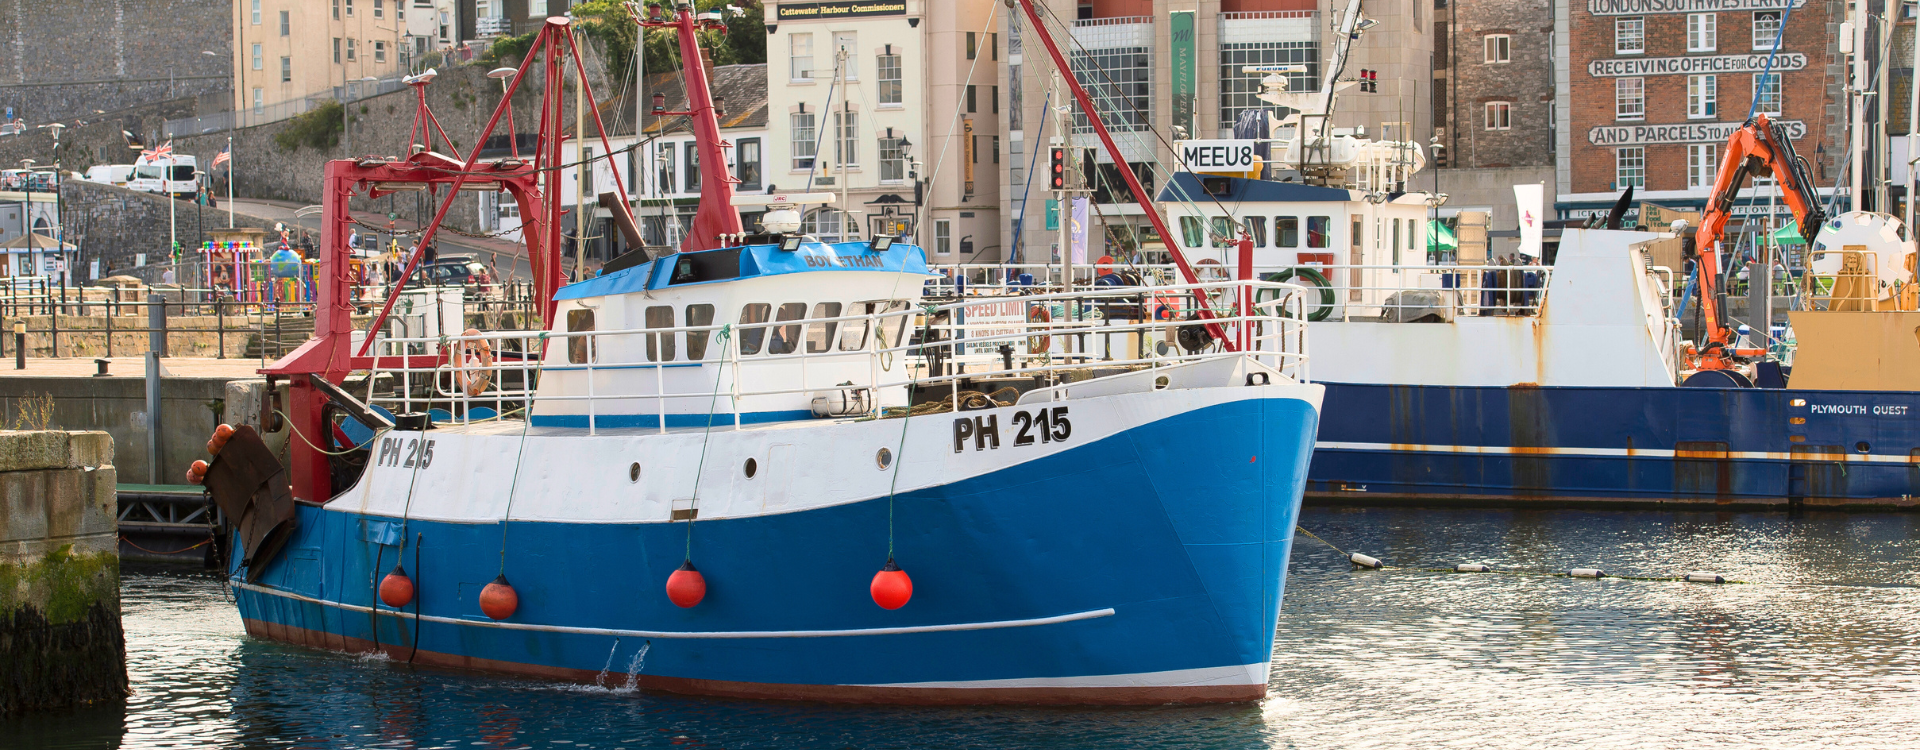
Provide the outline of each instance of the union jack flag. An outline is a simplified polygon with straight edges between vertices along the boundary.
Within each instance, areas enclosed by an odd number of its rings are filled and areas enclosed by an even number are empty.
[[[230,146],[215,156],[210,166],[216,168],[221,165],[230,161],[231,155],[231,148]]]
[[[142,151],[141,156],[141,161],[149,161],[161,158],[170,157],[172,154],[173,148],[170,140],[155,149]]]

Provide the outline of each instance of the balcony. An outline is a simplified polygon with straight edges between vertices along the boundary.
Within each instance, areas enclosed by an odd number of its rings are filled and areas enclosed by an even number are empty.
[[[512,25],[509,18],[502,16],[484,16],[476,18],[475,34],[483,36],[490,36],[511,35]]]

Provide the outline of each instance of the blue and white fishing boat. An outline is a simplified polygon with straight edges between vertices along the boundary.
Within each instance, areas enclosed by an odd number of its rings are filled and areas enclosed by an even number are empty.
[[[284,469],[248,426],[217,438],[211,467],[195,467],[236,526],[228,575],[251,636],[338,650],[383,653],[393,660],[592,683],[612,668],[647,689],[754,698],[903,703],[1144,703],[1246,701],[1263,697],[1291,541],[1318,420],[1321,386],[1308,383],[1299,287],[1253,280],[1185,284],[1161,290],[1216,306],[1194,333],[1223,343],[1192,355],[1143,346],[1153,326],[1132,291],[1099,290],[938,304],[921,296],[930,275],[922,248],[886,239],[828,244],[799,233],[799,207],[831,195],[771,196],[760,232],[742,232],[725,170],[703,169],[707,192],[684,250],[562,286],[552,186],[560,140],[543,132],[538,155],[491,165],[426,149],[406,158],[330,162],[316,338],[263,372],[290,385],[279,407],[295,437]],[[544,330],[411,338],[354,331],[342,268],[350,198],[421,185],[452,198],[464,187],[492,182],[519,201],[548,323]],[[708,165],[724,163],[700,65],[686,65],[692,119]],[[552,101],[566,57],[564,19],[551,20],[520,71],[544,56]],[[686,8],[645,22],[680,29],[684,59],[699,60],[693,30],[716,23]],[[337,386],[354,370],[392,379],[393,392],[358,398]],[[1097,320],[1031,322],[1027,311],[1055,306],[1100,310]],[[1054,344],[1093,336],[1109,343],[1096,352]]]

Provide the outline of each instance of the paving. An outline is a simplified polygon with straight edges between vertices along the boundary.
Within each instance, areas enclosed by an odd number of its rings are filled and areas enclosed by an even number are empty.
[[[254,378],[262,365],[260,360],[235,358],[165,358],[161,360],[165,377],[218,378]],[[97,370],[95,360],[84,358],[28,358],[25,369],[15,369],[13,360],[10,356],[0,363],[0,377],[94,377]],[[108,372],[110,378],[145,378],[145,357],[118,357],[109,359]]]

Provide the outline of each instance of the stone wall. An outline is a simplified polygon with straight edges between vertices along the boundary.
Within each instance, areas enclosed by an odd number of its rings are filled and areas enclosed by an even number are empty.
[[[236,2],[203,0],[10,0],[0,5],[0,39],[8,49],[0,61],[0,106],[10,107],[31,125],[92,115],[145,103],[231,89],[233,23]]]
[[[0,664],[6,665],[0,683],[0,714],[52,710],[122,699],[127,692],[124,637],[120,622],[114,451],[114,442],[103,432],[0,431],[0,568]]]
[[[1553,165],[1553,20],[1551,6],[1544,0],[1518,0],[1499,2],[1453,0],[1448,8],[1437,9],[1436,35],[1444,35],[1446,48],[1435,55],[1437,73],[1444,79],[1435,83],[1444,89],[1435,96],[1436,104],[1443,105],[1449,168],[1467,169],[1548,166]],[[1487,61],[1487,36],[1504,35],[1509,39],[1510,58],[1504,62]],[[1510,127],[1490,130],[1487,120],[1488,103],[1504,103],[1510,106]]]
[[[163,378],[161,397],[161,470],[157,475],[149,474],[146,453],[148,426],[143,369],[136,365],[104,377],[0,377],[0,420],[11,427],[23,408],[33,410],[35,402],[52,398],[51,428],[101,431],[120,447],[119,476],[132,483],[185,484],[184,473],[193,460],[208,458],[204,444],[225,413],[225,388],[228,378],[194,377]]]
[[[133,267],[137,254],[145,253],[150,263],[165,263],[171,238],[177,236],[181,247],[189,252],[211,237],[209,231],[228,227],[227,208],[201,206],[191,202],[107,185],[70,179],[61,186],[62,208],[70,242],[79,247],[75,278],[84,279],[90,260],[101,259],[101,277],[112,275],[112,270]],[[234,222],[237,226],[271,229],[276,221],[235,213]]]

